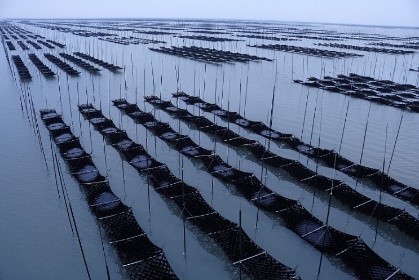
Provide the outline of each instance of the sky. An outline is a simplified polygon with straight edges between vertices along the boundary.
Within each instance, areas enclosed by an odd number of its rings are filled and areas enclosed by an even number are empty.
[[[141,0],[0,0],[0,18],[128,18],[187,18],[267,20],[313,22],[396,26],[410,26],[419,27],[419,0],[275,0],[151,0],[147,1]]]

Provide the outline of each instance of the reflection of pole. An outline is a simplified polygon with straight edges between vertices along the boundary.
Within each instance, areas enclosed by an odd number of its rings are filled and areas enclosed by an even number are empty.
[[[327,236],[329,229],[328,223],[330,215],[331,204],[332,196],[332,189],[330,189],[327,213],[325,225],[326,228],[321,238],[323,238],[322,246],[324,247],[324,246]],[[318,270],[317,275],[317,279],[319,279],[320,275],[321,268],[323,259],[323,251],[321,251],[321,255]]]
[[[155,82],[154,71],[153,64],[152,60],[150,61],[151,65],[152,80],[153,84],[153,95],[155,95]]]
[[[319,154],[321,143],[321,138],[322,124],[323,112],[323,108],[324,107],[320,106],[320,111],[319,136],[317,146],[319,149],[315,150],[317,151],[317,155],[315,155],[316,159],[316,170],[315,168],[316,173],[318,173],[319,159],[320,158]],[[312,201],[312,206],[311,211],[313,210],[314,206],[314,202],[316,194],[316,188],[314,188],[313,196]],[[315,181],[316,186],[317,188],[317,181]],[[322,102],[323,100],[323,94],[322,96]],[[308,164],[308,160],[307,158],[307,162]]]
[[[239,258],[241,261],[242,255],[242,237],[240,233],[239,240]],[[242,221],[241,208],[239,211],[239,223],[240,231],[242,228]],[[242,279],[242,275],[241,262],[239,262],[239,278],[240,280]]]
[[[388,123],[386,126],[386,134],[384,151],[384,155],[383,159],[382,170],[384,174],[386,156],[387,147],[388,133]],[[380,190],[379,202],[378,202],[377,206],[381,203],[382,195],[382,187],[384,180],[384,175],[383,173],[381,183]],[[377,238],[378,232],[379,220],[377,216],[376,223],[376,227],[375,232],[374,243],[375,243]],[[375,212],[375,209],[374,210]]]
[[[186,218],[184,213],[183,215],[183,253],[186,258]],[[182,194],[183,204],[182,211],[185,211],[185,201],[184,194],[185,196],[184,189],[184,183],[182,179]],[[181,169],[183,170],[183,168]],[[183,171],[182,172],[183,175]]]
[[[148,205],[149,219],[151,219],[151,208],[150,191],[150,183],[149,174],[149,170],[147,167],[147,191]]]
[[[194,73],[193,78],[194,76],[193,89],[193,94],[195,97],[196,93],[196,67],[194,67]]]
[[[277,63],[276,61],[275,70],[275,76],[273,89],[272,93],[271,106],[270,115],[269,126],[270,130],[272,130],[273,116],[274,107],[275,99],[276,86],[278,77],[277,73]],[[269,138],[268,141],[268,150],[270,150],[271,138]]]
[[[292,78],[293,80],[294,68],[294,64],[293,53],[291,56],[292,62],[291,61],[292,66],[291,69],[292,71],[291,70]]]
[[[396,136],[396,137],[393,147],[392,152],[389,163],[387,170],[387,174],[388,174],[390,169],[394,154],[396,146],[398,140],[399,134],[403,119],[404,115],[402,114],[399,124],[398,129]]]
[[[144,59],[143,79],[143,97],[147,96],[146,95],[146,63]],[[143,98],[143,103],[144,101],[143,105],[144,111],[145,109],[145,98]]]
[[[344,123],[342,132],[339,146],[338,154],[340,154],[343,141],[344,134],[346,126],[346,125],[348,114],[350,102],[349,100],[347,106],[346,110]],[[336,169],[336,157],[335,160],[335,164],[334,168]],[[335,157],[337,156],[336,154]]]
[[[63,195],[67,200],[69,213],[74,226],[75,234],[76,232],[77,239],[81,252],[84,264],[89,280],[91,280],[92,279],[90,273],[87,262],[85,253],[81,242],[81,238],[78,229],[71,203],[69,199],[69,198],[66,186],[63,178],[60,164],[57,158],[56,153],[54,153],[55,161],[56,159],[57,169],[61,186]]]
[[[202,99],[204,99],[205,92],[206,88],[206,81],[207,69],[207,65],[205,62],[204,69],[204,77],[203,86]]]
[[[258,226],[259,213],[260,207],[257,207],[256,221],[255,228],[259,227]]]
[[[307,88],[307,92],[305,104],[304,114],[303,118],[303,122],[300,138],[301,140],[303,137],[303,136],[305,125],[307,110],[308,105],[309,93],[309,88]]]
[[[368,127],[370,114],[371,106],[372,102],[371,104],[370,102],[369,107],[368,113],[367,120],[365,127],[363,140],[362,147],[361,151],[360,164],[362,163],[363,156],[365,144],[367,131]],[[387,138],[387,135],[386,136]]]
[[[241,66],[240,76],[239,89],[239,114],[241,114],[241,107],[242,99],[241,101],[242,97],[242,69],[243,67]]]
[[[243,109],[244,115],[243,115],[245,119],[246,115],[246,110],[247,104],[248,90],[249,74],[249,62],[248,64],[247,75],[246,79],[246,83],[245,98],[244,111]]]
[[[161,97],[163,85],[163,60],[162,58],[161,69],[160,84],[160,88],[159,97],[160,99],[163,97]],[[177,82],[178,84],[178,74],[175,76],[177,76],[176,79],[177,77]],[[178,92],[178,89],[177,90]]]
[[[312,145],[312,140],[314,132],[314,128],[316,116],[318,103],[319,92],[317,92],[316,95],[316,101],[314,110],[312,123],[310,137],[310,145]],[[307,160],[308,162],[308,157]]]
[[[111,280],[110,273],[108,265],[105,251],[104,246],[101,230],[99,227],[99,232],[101,243],[102,250],[105,262],[105,266],[107,275],[107,279],[110,280]]]

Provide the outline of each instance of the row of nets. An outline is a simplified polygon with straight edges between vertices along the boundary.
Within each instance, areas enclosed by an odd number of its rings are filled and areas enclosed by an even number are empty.
[[[318,89],[321,89],[368,101],[376,104],[390,106],[414,112],[419,112],[419,89],[417,86],[410,84],[401,84],[388,80],[381,80],[366,76],[360,75],[353,73],[348,73],[350,75],[338,74],[337,77],[325,76],[322,78],[309,77],[306,82],[298,79],[293,82],[306,86]]]
[[[352,209],[375,218],[394,225],[402,231],[412,237],[419,240],[419,220],[404,210],[389,206],[365,196],[341,181],[329,178],[319,174],[313,171],[297,161],[282,157],[266,149],[263,145],[256,141],[245,138],[225,127],[215,124],[210,120],[202,116],[196,116],[186,110],[177,108],[169,101],[164,101],[154,96],[147,98],[148,102],[161,109],[185,121],[194,125],[200,130],[213,135],[219,138],[224,142],[234,147],[244,147],[249,151],[264,164],[277,168],[283,169],[293,177],[303,183],[311,186],[317,189],[331,193],[335,197],[343,203],[347,205]]]
[[[100,110],[95,109],[92,105],[80,105],[79,108],[81,113],[128,162],[139,172],[146,175],[157,192],[175,203],[181,210],[185,218],[214,240],[234,264],[238,266],[255,279],[300,279],[295,271],[280,263],[255,244],[238,225],[224,218],[207,203],[196,189],[186,184],[172,173],[165,164],[159,162],[150,156],[144,148],[130,139],[125,132],[117,128],[112,121],[104,117]],[[160,124],[151,120],[152,116],[147,113],[136,116],[140,118],[152,129],[164,129]],[[165,130],[165,136],[170,142],[183,137],[169,130]]]
[[[222,63],[227,62],[229,63],[240,62],[259,61],[264,60],[271,61],[270,59],[263,57],[258,57],[258,56],[232,52],[228,51],[224,51],[208,48],[199,47],[193,46],[188,47],[186,46],[178,47],[172,46],[170,47],[148,48],[153,51],[177,56],[192,59],[214,63]]]
[[[273,192],[265,186],[252,174],[235,169],[226,163],[218,156],[196,144],[192,139],[187,136],[179,134],[168,125],[155,119],[152,114],[141,111],[136,104],[130,104],[125,99],[113,100],[114,105],[124,112],[130,117],[150,130],[158,137],[169,144],[185,156],[200,159],[210,174],[224,182],[235,186],[242,195],[257,207],[282,218],[286,225],[290,229],[303,239],[317,248],[321,252],[332,254],[339,257],[361,277],[372,279],[384,279],[394,273],[402,278],[410,278],[375,254],[360,238],[336,230],[316,218],[310,213],[297,201],[283,197]],[[361,266],[356,257],[361,251],[374,261]],[[181,115],[186,114],[185,110],[173,106],[167,111]],[[155,98],[147,99],[162,105],[165,101]],[[168,135],[174,136],[168,139]],[[385,269],[384,273],[380,267]]]
[[[238,113],[225,110],[215,104],[207,102],[196,96],[191,96],[183,92],[179,92],[172,95],[182,100],[187,104],[199,106],[202,110],[216,115],[228,122],[234,123],[248,130],[261,136],[277,142],[285,143],[294,150],[308,157],[320,160],[329,167],[333,168],[353,177],[362,178],[367,178],[373,182],[382,190],[400,199],[419,206],[419,190],[401,183],[392,178],[380,170],[357,164],[345,158],[333,150],[319,148],[303,142],[291,134],[285,134],[274,130],[270,128],[265,124],[261,122],[252,121],[245,118]]]
[[[83,149],[77,137],[75,137],[70,128],[63,121],[60,115],[53,109],[41,110],[41,118],[45,124],[62,157],[66,163],[71,173],[78,182],[85,193],[89,208],[97,219],[106,235],[108,240],[117,253],[124,267],[126,268],[132,279],[177,279],[177,278],[165,257],[163,251],[152,243],[137,222],[130,208],[125,205],[121,201],[112,191],[106,178],[100,174],[98,170],[95,166],[90,155]]]

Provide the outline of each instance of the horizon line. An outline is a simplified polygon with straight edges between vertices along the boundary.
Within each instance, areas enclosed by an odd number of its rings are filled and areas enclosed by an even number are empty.
[[[50,17],[52,18],[42,17],[37,18],[23,17],[14,17],[12,18],[0,18],[0,21],[17,20],[101,20],[106,19],[145,20],[188,20],[223,21],[231,21],[254,22],[286,22],[297,23],[312,24],[335,25],[357,26],[364,27],[377,27],[398,28],[415,29],[419,29],[419,25],[417,26],[399,25],[389,25],[373,24],[359,23],[325,22],[321,22],[294,20],[263,19],[246,19],[206,18],[184,18],[162,17],[94,17],[90,18],[86,17],[78,17],[58,18]]]

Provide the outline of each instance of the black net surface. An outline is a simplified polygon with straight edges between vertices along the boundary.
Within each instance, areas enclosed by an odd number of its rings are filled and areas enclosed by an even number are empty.
[[[64,53],[59,53],[59,55],[68,60],[79,66],[84,69],[91,72],[97,72],[101,70],[84,61],[78,58],[68,54]]]
[[[146,235],[142,235],[135,237],[118,241],[112,243],[119,257],[124,265],[128,265],[137,262],[142,261],[162,253],[161,249],[156,246],[148,239]]]
[[[57,57],[51,54],[44,54],[44,55],[47,59],[53,63],[68,74],[71,75],[79,75],[80,73],[68,64]]]
[[[273,258],[267,254],[263,253],[258,255],[254,257],[249,258],[239,263],[239,264],[243,269],[245,271],[249,274],[252,279],[264,280],[269,279],[296,279],[294,271],[283,267],[278,267]]]
[[[347,249],[339,253],[339,254],[345,262],[350,264],[362,268],[357,272],[358,276],[362,279],[413,279],[402,272],[396,270],[382,259],[376,255],[374,253],[370,248],[366,246],[359,240],[353,240],[348,242],[350,245]],[[392,275],[395,273],[393,277]],[[388,277],[392,276],[391,278]]]
[[[28,69],[24,63],[19,55],[12,55],[12,60],[14,63],[19,74],[20,78],[25,79],[31,79],[32,77]]]
[[[400,215],[401,210],[372,200],[340,181],[328,178],[313,171],[296,161],[284,158],[271,152],[259,143],[253,143],[248,145],[244,145],[255,157],[266,163],[273,163],[273,166],[279,167],[287,172],[294,178],[317,189],[330,192],[330,189],[338,186],[332,194],[342,202],[350,206],[352,210],[360,212],[369,215],[386,222],[392,223],[405,233],[409,232],[412,237],[416,237],[418,235],[403,227],[402,223],[391,219]],[[251,176],[234,168],[232,168],[219,157],[214,154],[209,157],[200,158],[209,172],[219,179],[229,183],[233,183],[240,178]],[[370,176],[371,170],[372,169],[353,164],[335,153],[325,152],[326,156],[333,158],[333,162],[338,162],[340,166],[336,169],[348,170],[352,168],[355,170],[361,170],[359,174],[363,173],[363,176]],[[196,125],[195,118],[204,123],[210,127],[217,127],[217,133],[207,130],[203,131],[219,137],[221,130],[223,134],[230,129],[215,125],[208,119],[202,117],[192,116],[183,119]],[[147,101],[152,100],[151,104],[158,103],[159,98],[155,96],[145,98]],[[409,221],[413,222],[414,226],[419,226],[419,220],[412,217]],[[292,137],[294,145],[299,141]],[[272,133],[277,133],[271,131],[270,137],[274,137]],[[235,147],[241,147],[237,146],[232,143],[228,143]],[[279,133],[276,137],[282,137]]]
[[[87,54],[79,52],[74,52],[74,55],[81,57],[84,59],[85,59],[101,66],[108,69],[109,70],[114,71],[121,70],[122,68],[113,64],[109,63],[99,59],[93,57]]]
[[[247,46],[252,47],[273,50],[287,52],[300,54],[304,54],[312,56],[320,57],[337,58],[354,57],[363,56],[358,54],[345,52],[336,51],[323,49],[313,48],[309,48],[305,47],[288,45],[282,44],[261,44],[257,45],[249,45]]]
[[[226,112],[223,114],[216,114],[221,118],[226,121],[234,123],[252,132],[260,135],[266,138],[288,144],[294,150],[309,157],[319,159],[329,167],[334,168],[348,175],[360,178],[368,178],[384,191],[412,204],[419,205],[419,190],[405,185],[399,182],[385,174],[380,170],[356,164],[333,151],[314,147],[289,134],[284,133],[270,129],[269,127],[262,123],[248,120],[237,113],[224,110],[217,105],[205,101],[198,97],[189,95],[184,92],[173,93],[173,96],[182,100],[186,103],[198,106],[203,110],[207,112],[214,113],[221,111]],[[260,159],[264,157],[263,153],[267,150],[263,147],[254,147],[260,143],[248,147],[254,155]],[[211,121],[202,116],[198,119],[193,121],[199,129],[202,125],[200,123],[210,126],[214,124]],[[190,113],[189,119],[194,118]],[[274,163],[276,167],[281,163]],[[397,186],[404,190],[401,192],[397,192],[401,190]],[[153,97],[154,101],[157,98]]]
[[[193,192],[186,195],[174,197],[173,200],[179,207],[179,208],[183,209],[184,215],[188,218],[192,217],[205,215],[207,214],[214,213],[214,209],[210,206],[209,206],[198,192]]]
[[[154,168],[151,168],[141,174],[147,175],[153,187],[162,195],[172,200],[182,211],[183,216],[189,221],[200,229],[204,233],[210,236],[223,250],[228,257],[234,262],[239,261],[241,256],[246,257],[263,252],[246,234],[242,229],[235,224],[224,218],[218,213],[207,203],[196,189],[188,185],[173,175],[166,165],[162,164]],[[137,247],[136,243],[132,244],[129,242],[134,242],[130,239],[119,242],[115,242],[118,253],[123,260],[124,264],[135,263],[138,256],[131,254],[131,247]],[[165,124],[159,125],[158,121],[152,121],[157,124],[149,129],[158,135],[162,133],[171,132],[175,131]],[[280,271],[288,271],[291,273],[293,271],[275,260],[271,260],[275,265],[273,270],[280,269],[275,273],[280,274]],[[123,227],[127,221],[122,222],[111,220],[120,227]],[[120,99],[113,103],[118,106],[126,103]],[[143,271],[140,265],[135,275],[141,274]],[[180,149],[186,147],[183,145],[174,145]],[[162,138],[162,140],[173,144],[171,140],[167,140]],[[253,271],[253,275],[258,275],[259,271]],[[130,155],[131,162],[135,155]],[[294,277],[298,278],[295,272],[293,272]],[[126,158],[125,151],[121,152]],[[185,144],[192,144],[186,140]],[[126,138],[127,142],[133,140]],[[209,166],[214,166],[210,162]],[[133,240],[140,239],[135,237]],[[129,108],[134,108],[130,105]],[[112,146],[117,147],[117,145]]]
[[[130,238],[134,236],[138,236],[144,234],[144,232],[139,226],[135,218],[131,212],[123,212],[123,213],[110,216],[100,219],[100,224],[101,222],[103,228],[107,235],[108,240],[111,242]]]
[[[213,212],[203,216],[192,217],[188,219],[202,230],[205,234],[210,235],[218,232],[222,232],[234,227],[237,225],[233,223],[228,220],[227,220],[222,217],[217,213]]]
[[[37,54],[29,54],[28,56],[29,58],[32,62],[43,75],[48,77],[50,76],[54,76],[55,74],[52,70],[41,61],[36,55]]]
[[[228,165],[217,155],[212,156],[200,158],[211,174],[219,178],[235,186],[243,195],[257,206],[267,211],[273,212],[280,216],[285,222],[287,226],[305,240],[321,251],[327,253],[336,254],[343,249],[348,247],[347,241],[357,238],[339,231],[328,226],[316,218],[295,201],[280,196],[274,193],[267,188],[255,177],[252,174],[240,171]],[[350,190],[355,199],[364,198],[362,195],[340,182],[335,180],[331,180],[315,173],[304,166],[297,162],[292,162],[281,167],[286,170],[294,177],[301,181],[306,179],[309,184],[324,190],[334,190],[336,183],[338,189],[349,191]],[[395,210],[394,215],[398,213],[396,209],[390,207],[384,209],[387,211],[375,211],[369,212],[369,214],[387,221],[383,213],[389,214],[389,208]],[[361,269],[356,266],[351,266],[354,270]],[[364,213],[369,211],[361,208],[360,211]],[[256,147],[259,149],[259,154],[266,154],[260,151],[260,147]],[[366,201],[371,200],[365,197]],[[398,270],[393,267],[393,271]],[[364,242],[362,246],[366,246]]]
[[[211,235],[211,236],[219,245],[226,253],[233,262],[236,262],[253,256],[260,253],[264,252],[252,241],[248,237],[247,239],[245,234],[240,228],[234,227],[226,230],[217,232]]]
[[[113,193],[105,177],[100,174],[89,156],[87,157],[85,152],[76,138],[54,110],[41,110],[41,117],[54,140],[58,144],[61,155],[71,170],[78,170],[71,173],[80,184],[85,193],[88,204],[91,211],[99,221],[108,240],[112,245],[116,251],[123,265],[130,265],[130,276],[134,279],[165,279],[177,279],[177,278],[164,256],[163,252],[150,241],[135,219],[129,208],[121,202],[119,198]],[[61,127],[67,127],[65,132],[55,133]],[[81,110],[89,109],[89,106],[82,107]]]
[[[166,54],[174,55],[186,58],[193,59],[200,61],[205,61],[211,63],[222,63],[229,62],[227,63],[240,62],[244,62],[266,60],[271,61],[270,59],[262,57],[257,57],[257,56],[238,53],[234,53],[229,51],[223,51],[210,48],[206,48],[193,46],[189,47],[184,46],[180,47],[175,47],[173,46],[169,48],[167,47],[154,48],[150,48],[150,50]]]
[[[168,280],[173,279],[178,279],[171,268],[168,264],[168,262],[163,254],[159,254],[143,261],[133,264],[125,268],[129,271],[130,278],[136,280],[148,279],[153,280],[159,280],[163,279]]]

